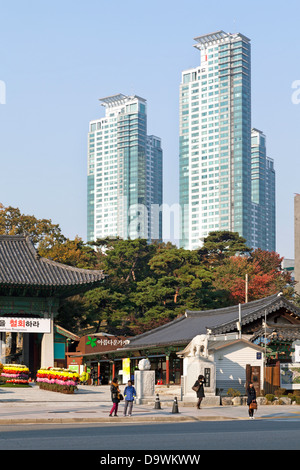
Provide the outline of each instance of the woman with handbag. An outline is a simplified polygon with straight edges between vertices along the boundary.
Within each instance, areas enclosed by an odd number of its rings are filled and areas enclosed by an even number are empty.
[[[254,386],[252,382],[250,382],[247,388],[247,404],[249,408],[248,410],[249,416],[250,419],[254,419],[254,410],[257,409],[256,398],[256,392]]]
[[[118,406],[119,403],[122,398],[123,400],[123,396],[121,395],[118,383],[118,379],[116,378],[115,377],[112,381],[111,388],[110,386],[111,393],[111,397],[113,404],[113,406],[109,414],[110,418],[114,412],[114,416],[117,416]]]
[[[203,375],[199,375],[197,380],[192,388],[196,393],[198,399],[196,407],[198,408],[196,409],[200,409],[200,406],[202,401],[205,396],[204,389],[205,379]]]

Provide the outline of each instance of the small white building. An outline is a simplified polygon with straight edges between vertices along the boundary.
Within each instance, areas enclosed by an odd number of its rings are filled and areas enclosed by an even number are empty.
[[[258,392],[263,388],[264,378],[264,352],[263,348],[252,343],[244,336],[240,338],[238,334],[216,335],[214,336],[208,335],[198,335],[190,342],[186,348],[177,354],[183,358],[183,396],[188,399],[190,397],[195,397],[195,392],[191,389],[199,375],[204,375],[206,379],[205,396],[226,395],[229,388],[237,390],[243,395],[245,394],[246,381],[252,380]]]
[[[216,367],[216,388],[225,392],[230,388],[238,390],[245,395],[245,385],[248,380],[252,380],[258,390],[264,389],[264,352],[263,348],[251,342],[245,338],[232,338],[228,336],[219,340],[216,336],[214,340],[210,341],[209,352],[213,357]]]

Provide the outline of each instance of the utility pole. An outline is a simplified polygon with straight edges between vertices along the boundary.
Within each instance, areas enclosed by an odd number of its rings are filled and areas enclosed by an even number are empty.
[[[242,336],[241,324],[242,322],[241,308],[241,305],[239,302],[239,320],[238,325],[239,335],[240,340]]]
[[[248,303],[248,274],[246,274],[245,277],[245,303]]]

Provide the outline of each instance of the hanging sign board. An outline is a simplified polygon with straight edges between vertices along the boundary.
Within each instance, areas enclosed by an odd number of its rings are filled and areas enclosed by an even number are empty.
[[[10,332],[33,333],[51,333],[51,320],[44,318],[32,318],[10,317],[0,317],[0,332]]]
[[[123,376],[123,384],[127,383],[130,378],[130,358],[125,358],[122,360]]]

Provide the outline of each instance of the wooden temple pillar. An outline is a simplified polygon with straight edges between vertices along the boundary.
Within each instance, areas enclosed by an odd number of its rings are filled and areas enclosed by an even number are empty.
[[[170,379],[170,358],[168,354],[166,357],[166,385],[169,385]]]

